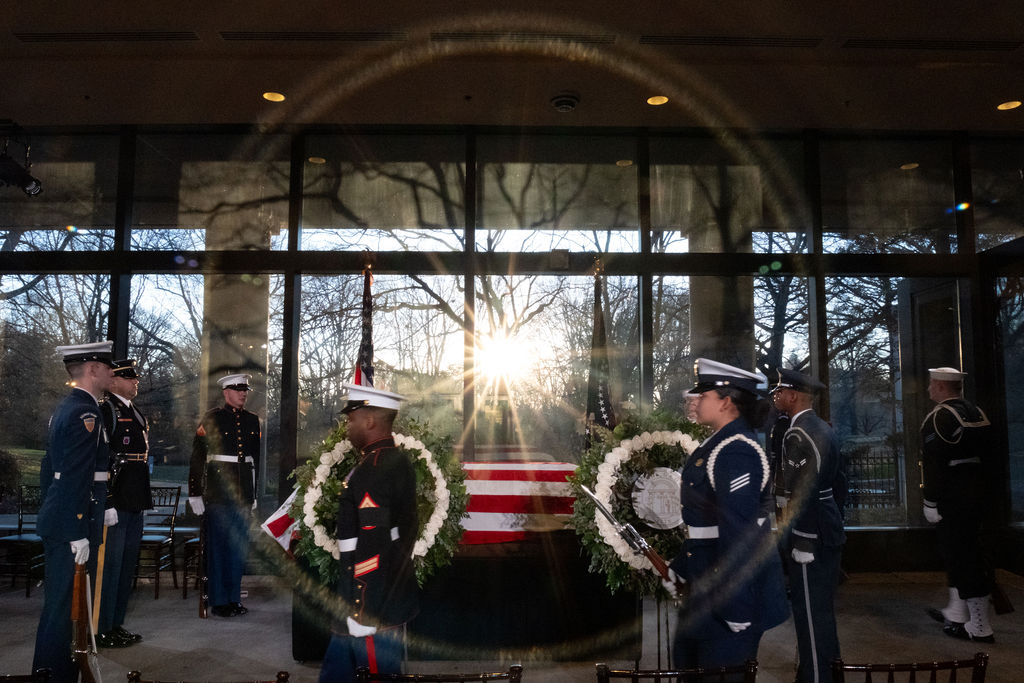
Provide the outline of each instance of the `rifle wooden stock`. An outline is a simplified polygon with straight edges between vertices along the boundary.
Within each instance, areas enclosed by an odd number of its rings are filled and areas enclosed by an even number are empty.
[[[93,670],[95,653],[89,648],[89,634],[90,618],[87,595],[89,589],[85,564],[76,564],[74,577],[71,609],[72,637],[72,657],[80,671],[83,683],[97,683],[97,678]]]

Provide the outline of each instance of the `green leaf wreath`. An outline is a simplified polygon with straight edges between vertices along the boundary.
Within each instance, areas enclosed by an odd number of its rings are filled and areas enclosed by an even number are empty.
[[[461,522],[465,515],[469,497],[466,491],[461,463],[454,456],[451,439],[436,436],[425,423],[408,418],[396,424],[396,445],[413,460],[416,477],[416,492],[419,527],[414,556],[417,581],[422,586],[429,576],[450,563],[463,532]],[[292,475],[296,480],[298,491],[289,515],[299,521],[300,538],[294,550],[296,555],[304,558],[317,572],[322,583],[331,587],[340,576],[340,563],[328,548],[332,547],[338,500],[344,478],[359,462],[359,453],[346,442],[346,426],[343,422],[329,434],[313,457],[295,469]],[[313,487],[317,497],[312,507],[315,517],[313,528],[307,523],[305,512],[306,499]],[[439,509],[439,490],[447,499],[447,516]],[[408,444],[419,442],[430,455],[431,463],[422,457],[423,451]],[[443,486],[437,485],[436,472],[443,476]]]
[[[570,521],[590,559],[589,571],[603,573],[612,592],[622,589],[641,595],[652,595],[662,589],[659,577],[653,571],[637,567],[650,564],[643,557],[627,564],[616,550],[595,521],[595,504],[582,490],[582,484],[595,491],[600,476],[611,477],[611,495],[608,507],[619,522],[631,524],[666,561],[671,561],[681,549],[684,538],[682,527],[670,529],[656,529],[645,523],[633,509],[632,494],[636,480],[658,467],[681,470],[687,456],[687,450],[680,445],[659,442],[678,442],[681,435],[691,445],[706,436],[706,429],[671,413],[658,410],[648,415],[627,414],[613,431],[595,427],[591,445],[585,452],[575,475],[569,479],[576,500]],[[614,466],[606,464],[613,450],[624,445],[629,458],[616,460]],[[634,438],[638,439],[635,450],[630,444]],[[640,446],[641,436],[648,445]],[[618,539],[610,539],[618,545]]]

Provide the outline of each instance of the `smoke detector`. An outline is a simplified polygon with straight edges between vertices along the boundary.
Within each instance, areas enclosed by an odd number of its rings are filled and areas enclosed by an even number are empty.
[[[566,113],[574,111],[580,101],[580,97],[577,93],[569,91],[564,91],[557,94],[550,99],[551,106],[557,111],[561,113]]]

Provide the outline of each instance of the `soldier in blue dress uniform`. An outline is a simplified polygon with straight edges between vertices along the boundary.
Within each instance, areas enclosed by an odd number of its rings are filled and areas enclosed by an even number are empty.
[[[363,457],[347,477],[340,495],[336,534],[338,540],[342,573],[336,589],[340,600],[319,679],[321,683],[348,683],[356,680],[356,667],[367,666],[372,672],[400,673],[402,658],[402,626],[418,613],[418,591],[412,553],[418,530],[415,472],[410,458],[395,447],[391,429],[403,396],[370,387],[348,384],[348,401],[342,411],[347,415],[347,437]]]
[[[761,423],[759,411],[765,406],[756,393],[763,377],[730,365],[702,358],[695,362],[696,385],[692,391],[700,395],[696,408],[697,421],[716,430],[689,456],[682,471],[681,504],[687,537],[681,553],[670,563],[675,576],[689,584],[691,595],[681,609],[673,647],[673,665],[683,668],[737,665],[756,657],[762,632],[785,621],[789,614],[779,557],[769,520],[765,515],[771,496],[769,462],[750,425]]]
[[[138,393],[139,379],[135,359],[114,360],[113,376],[106,400],[102,405],[105,424],[110,437],[110,448],[107,516],[112,513],[116,523],[108,528],[104,548],[105,557],[98,626],[97,643],[99,647],[125,647],[142,640],[142,636],[128,631],[123,627],[141,545],[144,511],[152,506],[148,460],[148,422],[133,402]]]
[[[71,378],[72,391],[60,402],[50,420],[47,449],[40,467],[41,505],[37,520],[37,530],[43,540],[45,559],[44,603],[36,637],[32,670],[49,667],[54,683],[76,683],[79,672],[72,658],[71,606],[75,564],[87,564],[90,553],[90,536],[95,528],[90,518],[99,463],[105,485],[108,454],[107,438],[98,402],[111,381],[112,341],[57,347]],[[98,509],[104,505],[101,497]]]
[[[776,408],[790,420],[782,438],[781,467],[784,505],[788,518],[785,548],[789,557],[786,563],[799,653],[797,682],[814,683],[830,680],[830,661],[841,656],[834,607],[834,598],[840,575],[840,559],[845,537],[843,525],[842,506],[846,493],[846,471],[836,438],[830,426],[815,413],[812,407],[813,397],[826,387],[818,380],[791,369],[778,369],[770,373],[770,393]]]
[[[204,417],[194,436],[189,477],[189,505],[196,514],[205,516],[206,533],[205,542],[208,597],[214,615],[232,617],[246,614],[249,610],[241,604],[241,583],[248,546],[248,521],[256,505],[257,477],[262,431],[258,417],[244,408],[250,387],[251,375],[231,374],[218,379],[226,405],[209,411]]]
[[[962,397],[964,372],[951,367],[929,368],[928,396],[937,403],[921,424],[923,512],[927,522],[936,525],[939,548],[946,569],[950,600],[944,609],[928,609],[929,615],[942,622],[944,633],[954,638],[991,643],[995,640],[989,612],[990,599],[994,584],[994,574],[985,549],[981,542],[981,527],[986,511],[985,460],[992,452],[990,421],[982,410]]]

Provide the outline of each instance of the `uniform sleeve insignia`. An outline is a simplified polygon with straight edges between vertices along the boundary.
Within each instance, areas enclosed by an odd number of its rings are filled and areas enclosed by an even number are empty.
[[[93,415],[89,417],[82,417],[83,425],[89,434],[94,430],[96,423],[96,419]]]
[[[82,513],[78,513],[76,516],[76,518],[80,520],[81,519],[83,518],[83,514]]]
[[[364,508],[375,508],[380,506],[372,499],[369,493],[365,493],[363,498],[358,507],[361,509]]]
[[[379,569],[379,554],[355,564],[353,573],[354,577],[359,577]]]
[[[196,435],[201,437],[205,437],[206,436],[206,432],[202,424],[201,423],[197,429],[196,434]]]

